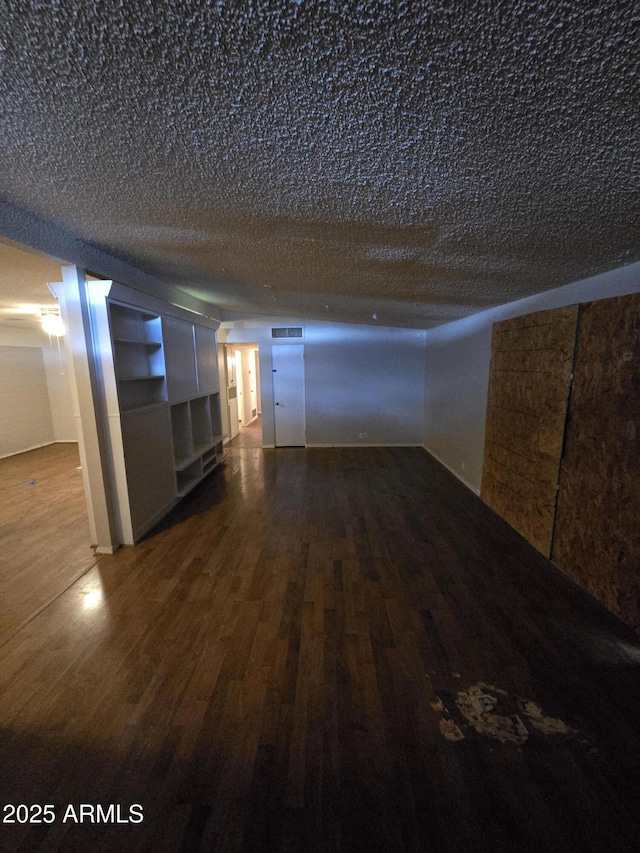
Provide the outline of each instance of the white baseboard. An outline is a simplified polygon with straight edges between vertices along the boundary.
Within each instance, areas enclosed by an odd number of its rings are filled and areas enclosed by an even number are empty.
[[[448,464],[443,460],[432,450],[423,444],[421,447],[438,462],[442,465],[464,485],[478,496],[480,496],[480,490],[471,484],[462,476]]]
[[[118,544],[113,546],[96,546],[94,550],[96,554],[105,555],[111,555],[115,553],[122,547]]]
[[[414,443],[394,443],[388,442],[372,444],[361,442],[356,443],[348,443],[308,444],[305,446],[308,448],[372,448],[395,447],[420,447],[421,445]]]
[[[39,449],[43,447],[49,446],[58,442],[54,441],[50,441],[25,448],[14,452],[1,455],[0,459],[8,458],[17,455],[28,452],[35,449]]]

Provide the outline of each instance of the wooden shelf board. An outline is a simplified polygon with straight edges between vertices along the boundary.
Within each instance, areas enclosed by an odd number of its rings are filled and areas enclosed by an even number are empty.
[[[117,337],[113,339],[115,343],[131,345],[152,349],[157,349],[162,346],[161,342],[147,341],[131,339],[127,338]]]
[[[174,460],[174,469],[176,472],[180,472],[187,468],[191,464],[199,459],[201,454],[197,453],[193,453],[188,456],[179,458]]]
[[[215,442],[211,443],[204,443],[195,445],[192,453],[187,456],[174,459],[174,471],[181,471],[188,467],[191,464],[199,459],[210,450],[212,450],[215,446]]]
[[[211,460],[203,464],[203,476],[205,476],[220,465],[226,458],[226,454],[222,453],[224,454],[214,456]]]
[[[142,411],[146,411],[167,406],[167,401],[154,401],[150,403],[137,404],[133,406],[120,408],[120,414],[133,414]]]
[[[119,382],[124,382],[147,381],[151,380],[153,381],[162,380],[166,377],[162,374],[157,374],[157,375],[118,377],[117,380]]]
[[[208,442],[204,443],[194,444],[194,451],[197,456],[201,456],[211,449],[215,446],[215,442]]]

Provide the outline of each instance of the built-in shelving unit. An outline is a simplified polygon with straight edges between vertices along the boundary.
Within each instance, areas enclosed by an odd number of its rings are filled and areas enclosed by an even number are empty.
[[[184,495],[224,459],[219,393],[195,398],[189,401],[171,405],[171,418],[173,442],[174,464],[177,491],[180,496]]]
[[[101,372],[114,488],[121,540],[125,544],[134,544],[185,495],[224,460],[217,354],[216,322],[190,313],[114,283],[94,282],[90,294],[97,350],[100,354]]]

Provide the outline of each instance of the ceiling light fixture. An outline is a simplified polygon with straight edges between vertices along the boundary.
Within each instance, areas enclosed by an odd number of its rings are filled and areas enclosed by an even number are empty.
[[[44,332],[51,336],[60,337],[64,335],[66,331],[58,309],[53,309],[41,308],[41,321]]]

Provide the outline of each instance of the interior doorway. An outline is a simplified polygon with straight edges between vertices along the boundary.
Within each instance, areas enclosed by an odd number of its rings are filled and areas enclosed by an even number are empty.
[[[228,408],[229,442],[233,442],[233,446],[262,446],[261,405],[259,362],[259,350],[257,342],[244,344],[226,344],[224,361]]]

